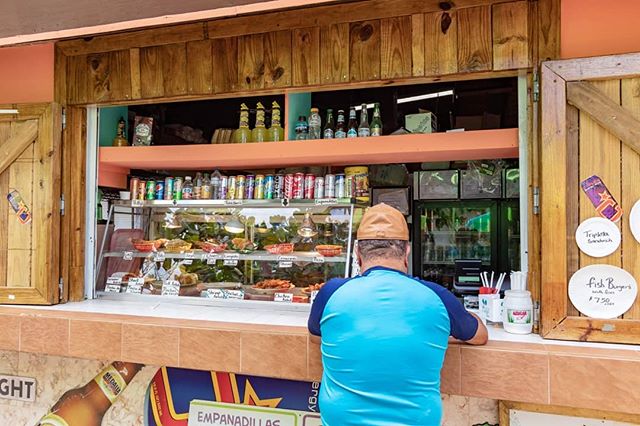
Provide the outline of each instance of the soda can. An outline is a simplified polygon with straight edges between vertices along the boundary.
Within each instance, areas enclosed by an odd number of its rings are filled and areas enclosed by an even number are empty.
[[[274,197],[274,179],[273,175],[266,175],[264,181],[264,198],[267,199],[273,199]]]
[[[320,199],[324,198],[325,186],[325,179],[322,177],[317,177],[315,180],[315,184],[314,195],[316,199]]]
[[[278,174],[274,176],[274,199],[281,199],[285,198],[284,195],[284,175],[282,174]]]
[[[293,174],[286,174],[284,177],[284,189],[283,194],[285,199],[291,199],[293,198],[294,176]]]
[[[336,178],[334,174],[328,174],[326,175],[325,176],[325,183],[324,181],[325,191],[324,196],[327,198],[335,198],[335,182]]]
[[[164,200],[171,200],[173,196],[174,181],[174,177],[166,177],[164,183]]]
[[[139,200],[143,200],[145,199],[146,191],[146,182],[142,180],[138,183],[137,199]]]
[[[346,175],[345,178],[345,197],[348,198],[352,198],[355,196],[354,191],[354,186],[355,182],[354,177],[353,175]]]
[[[248,175],[246,176],[245,187],[245,193],[244,198],[248,200],[254,199],[255,185],[255,176],[253,175]]]
[[[296,173],[293,178],[293,182],[292,199],[304,199],[304,189],[305,177],[304,173]]]
[[[244,175],[238,175],[236,178],[236,184],[235,199],[241,200],[244,199],[246,179]]]
[[[226,199],[227,195],[228,187],[228,179],[230,179],[226,176],[222,176],[220,179],[219,193],[217,195],[218,199],[222,200]]]
[[[305,174],[304,187],[304,198],[307,199],[313,199],[315,194],[314,195],[315,187],[315,182],[316,178],[314,174],[307,174],[306,176]]]
[[[335,195],[334,193],[335,198],[345,198],[345,175],[343,174],[339,174],[335,176]]]
[[[139,179],[134,177],[135,178],[131,178],[130,183],[130,191],[131,195],[130,196],[132,200],[137,200],[138,198],[139,185],[140,181]]]
[[[165,185],[164,181],[157,181],[155,185],[155,199],[158,200],[163,200],[164,198],[165,189]]]
[[[176,200],[182,200],[182,194],[183,178],[181,177],[177,177],[174,179],[173,188],[173,199]]]
[[[226,199],[231,200],[235,199],[236,187],[236,176],[230,176],[228,180],[227,188]]]
[[[254,199],[264,199],[264,186],[265,176],[260,174],[255,176],[255,180]]]
[[[155,181],[151,180],[146,182],[145,195],[145,199],[150,200],[154,200],[155,198]]]

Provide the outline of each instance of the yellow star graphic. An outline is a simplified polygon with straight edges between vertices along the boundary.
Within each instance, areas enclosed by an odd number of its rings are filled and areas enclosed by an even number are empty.
[[[283,398],[260,399],[251,384],[247,378],[245,385],[244,400],[243,404],[257,406],[262,407],[277,408],[282,399]]]

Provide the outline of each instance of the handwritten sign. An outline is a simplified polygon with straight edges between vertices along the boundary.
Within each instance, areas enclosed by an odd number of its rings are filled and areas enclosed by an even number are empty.
[[[192,400],[190,404],[188,426],[219,426],[240,425],[263,426],[320,426],[320,416],[316,413],[312,413],[274,408],[250,406],[199,400]]]
[[[213,289],[207,289],[206,296],[207,298],[220,299],[229,299],[244,300],[244,290]]]
[[[123,260],[126,261],[131,261],[133,258],[133,252],[129,251],[124,251],[123,254]]]
[[[609,255],[616,251],[620,245],[621,241],[621,234],[617,225],[607,219],[596,217],[584,220],[577,228],[575,234],[576,242],[581,251],[592,257],[604,257]]]
[[[131,201],[131,206],[134,207],[144,207],[144,200],[138,199],[136,199]]]
[[[162,296],[177,296],[179,295],[180,285],[178,281],[174,280],[168,280],[164,282],[163,283],[161,293]]]
[[[210,265],[217,263],[216,262],[220,257],[220,256],[214,253],[209,253],[207,254],[206,263]]]
[[[278,256],[278,268],[291,268],[293,264],[293,261],[297,260],[296,256]]]
[[[154,261],[157,262],[164,262],[165,258],[166,260],[166,255],[164,251],[159,251],[154,254]]]
[[[312,262],[315,263],[325,263],[325,257],[320,255],[319,256],[315,256],[312,258]]]
[[[338,200],[335,198],[327,198],[323,199],[316,199],[315,201],[315,205],[320,206],[324,206],[333,205],[338,203]]]
[[[121,292],[122,278],[120,277],[109,277],[106,282],[105,288],[104,292],[110,292],[119,293]]]
[[[293,302],[293,294],[291,293],[284,293],[276,292],[274,295],[274,301],[277,302],[282,302],[289,303]]]
[[[126,293],[141,294],[143,285],[144,285],[144,279],[142,278],[137,277],[135,278],[130,278],[127,284]]]
[[[193,262],[194,257],[195,259],[195,253],[192,251],[184,253],[183,264],[187,265],[191,265]]]
[[[239,206],[243,205],[243,200],[239,199],[236,199],[232,200],[225,200],[224,203],[227,206]]]
[[[590,265],[578,270],[571,278],[569,284],[569,297],[576,309],[585,315],[593,318],[608,319],[615,318],[623,314],[631,308],[637,296],[637,284],[633,276],[623,269],[609,265]]]
[[[228,253],[223,255],[223,262],[224,266],[237,266],[240,255],[236,253]]]

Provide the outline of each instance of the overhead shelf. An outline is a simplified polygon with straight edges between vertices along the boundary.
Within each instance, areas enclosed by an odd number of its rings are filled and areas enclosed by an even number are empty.
[[[101,147],[99,157],[100,167],[111,172],[118,169],[123,173],[131,169],[170,170],[202,169],[209,170],[217,168],[228,169],[242,169],[318,165],[347,165],[405,163],[503,158],[516,158],[518,154],[518,129],[486,130],[425,134],[394,135],[362,139],[316,140],[239,144],[216,144],[176,146],[120,147]]]

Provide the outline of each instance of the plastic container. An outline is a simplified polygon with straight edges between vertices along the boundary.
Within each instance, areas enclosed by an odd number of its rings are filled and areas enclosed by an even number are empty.
[[[346,167],[344,170],[347,177],[352,175],[353,183],[353,194],[358,200],[367,202],[369,199],[369,188],[368,171],[368,167],[364,166],[354,166],[350,167]]]
[[[533,304],[530,292],[525,290],[506,290],[505,295],[503,309],[503,326],[505,331],[514,334],[531,334],[533,326]]]

